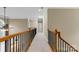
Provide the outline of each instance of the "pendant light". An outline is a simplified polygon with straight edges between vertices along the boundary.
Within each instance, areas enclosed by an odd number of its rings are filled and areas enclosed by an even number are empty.
[[[6,15],[6,7],[2,7],[4,8],[4,21],[5,23],[1,29],[1,31],[8,31],[8,24],[5,22],[7,22]]]
[[[8,23],[6,16],[6,7],[4,7],[4,19],[5,25],[3,27],[7,32],[8,30],[8,25],[7,21]]]

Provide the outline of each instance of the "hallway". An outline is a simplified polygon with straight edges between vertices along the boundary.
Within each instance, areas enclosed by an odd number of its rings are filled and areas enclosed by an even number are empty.
[[[1,12],[0,15],[3,15],[1,16],[0,17],[0,52],[52,52],[53,49],[53,52],[78,52],[79,48],[78,45],[79,47],[79,41],[78,43],[79,37],[79,26],[78,28],[79,22],[78,24],[79,20],[79,16],[77,15],[79,11],[79,9],[73,9],[75,8],[70,9],[56,8],[58,9],[53,8],[52,10],[52,8],[44,7],[17,7],[19,8],[15,7],[0,7]],[[76,20],[73,18],[77,18]],[[68,20],[70,21],[67,21]]]
[[[51,49],[49,45],[48,44],[47,39],[44,34],[40,32],[41,33],[37,33],[34,39],[33,40],[33,41],[27,52],[51,52]]]

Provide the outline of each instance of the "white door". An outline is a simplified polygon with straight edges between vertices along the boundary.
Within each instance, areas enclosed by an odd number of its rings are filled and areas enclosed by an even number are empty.
[[[43,32],[43,19],[38,19],[38,32]]]

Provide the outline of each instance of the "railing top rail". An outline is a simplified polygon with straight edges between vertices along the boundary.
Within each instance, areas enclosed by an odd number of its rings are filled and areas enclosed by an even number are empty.
[[[9,40],[14,37],[21,34],[28,32],[29,31],[22,31],[24,32],[19,32],[11,35],[5,36],[1,38],[0,37],[0,42],[2,42],[8,40]]]
[[[29,30],[28,30],[21,32],[16,33],[11,35],[5,36],[1,38],[0,37],[0,42],[2,42],[8,40],[9,40],[14,37],[18,35],[20,35],[33,30],[33,29]],[[35,28],[34,27],[34,29],[35,29]]]

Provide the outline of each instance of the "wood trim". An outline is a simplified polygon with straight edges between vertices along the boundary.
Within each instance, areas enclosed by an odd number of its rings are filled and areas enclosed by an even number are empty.
[[[7,36],[0,38],[0,42],[2,42],[8,40],[9,40],[14,37],[18,35],[23,34],[27,32],[30,32],[28,31],[24,31],[22,32],[18,32],[18,33]]]
[[[9,40],[14,37],[20,35],[31,31],[35,29],[36,28],[31,29],[26,31],[20,32],[10,35],[0,38],[0,42],[6,41]]]

